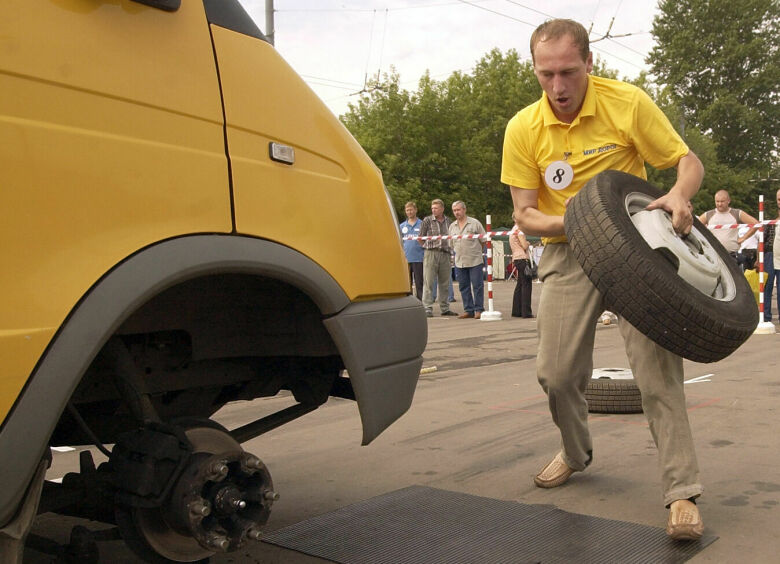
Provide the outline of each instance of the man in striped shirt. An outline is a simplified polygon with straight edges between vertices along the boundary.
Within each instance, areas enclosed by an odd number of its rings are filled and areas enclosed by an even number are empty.
[[[433,290],[434,284],[438,284],[437,295],[442,316],[457,316],[449,309],[448,296],[448,289],[451,272],[451,243],[449,239],[436,239],[432,240],[421,240],[420,244],[425,250],[423,261],[423,280],[424,284],[422,301],[428,317],[433,317]],[[444,215],[444,202],[440,199],[434,199],[431,204],[432,215],[424,218],[420,232],[420,237],[431,236],[449,236],[450,219]]]

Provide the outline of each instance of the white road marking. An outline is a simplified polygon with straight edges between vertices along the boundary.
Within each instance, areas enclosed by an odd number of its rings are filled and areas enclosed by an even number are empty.
[[[709,382],[713,381],[709,378],[714,376],[714,374],[708,374],[697,377],[684,381],[684,384],[694,383],[705,382]]]

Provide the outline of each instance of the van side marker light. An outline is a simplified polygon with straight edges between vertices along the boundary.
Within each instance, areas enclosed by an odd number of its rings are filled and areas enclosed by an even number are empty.
[[[294,164],[295,156],[293,147],[274,142],[269,142],[269,156],[274,161],[290,165]]]

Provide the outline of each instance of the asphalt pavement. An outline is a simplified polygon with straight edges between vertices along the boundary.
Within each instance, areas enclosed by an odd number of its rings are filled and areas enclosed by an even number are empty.
[[[244,444],[244,448],[262,458],[269,468],[279,497],[266,528],[273,530],[413,484],[530,504],[550,504],[567,511],[664,528],[668,512],[662,505],[657,453],[643,415],[590,415],[590,425],[594,439],[594,462],[585,472],[575,474],[566,485],[548,491],[534,487],[532,478],[558,450],[559,438],[535,376],[536,320],[510,318],[513,282],[494,282],[495,305],[504,319],[490,322],[438,316],[429,319],[429,340],[423,370],[411,410],[372,443],[362,448],[359,415],[355,403],[334,398],[315,412]],[[689,562],[777,562],[780,544],[777,533],[780,514],[780,451],[778,405],[780,398],[780,334],[753,336],[731,356],[712,365],[685,361],[687,403],[705,492],[698,502],[707,530],[721,537]],[[291,397],[283,395],[228,405],[214,417],[230,429],[294,403]],[[301,564],[325,561],[259,542],[237,552],[213,557],[215,563],[279,562]],[[597,368],[629,367],[616,324],[598,326],[593,365]],[[36,522],[35,532],[64,541],[75,521],[42,514]],[[119,541],[100,545],[101,561],[121,563],[137,561]],[[78,453],[58,453],[49,477],[56,477],[74,464]],[[48,558],[27,550],[25,563],[50,562]],[[533,284],[534,314],[542,285]],[[460,297],[451,309],[461,313]]]

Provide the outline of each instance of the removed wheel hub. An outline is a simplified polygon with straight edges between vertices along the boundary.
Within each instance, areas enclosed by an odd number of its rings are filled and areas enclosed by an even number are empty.
[[[267,522],[272,504],[279,497],[274,491],[269,471],[259,458],[243,450],[238,442],[223,428],[207,420],[183,429],[187,439],[192,446],[192,452],[162,505],[150,507],[142,502],[137,505],[116,507],[116,517],[122,536],[130,547],[145,560],[152,562],[192,562],[204,560],[217,552],[237,551],[248,539],[255,541],[260,540],[262,527]]]
[[[267,469],[257,457],[241,449],[212,455],[197,454],[192,457],[190,463],[179,479],[164,512],[167,521],[179,532],[192,536],[204,548],[221,551],[235,551],[248,536],[249,531],[260,529],[267,520],[274,497],[270,475]]]

